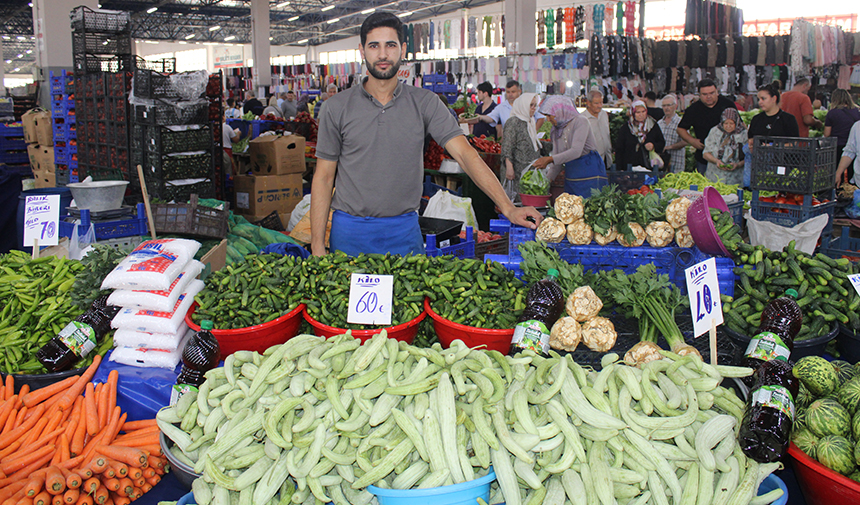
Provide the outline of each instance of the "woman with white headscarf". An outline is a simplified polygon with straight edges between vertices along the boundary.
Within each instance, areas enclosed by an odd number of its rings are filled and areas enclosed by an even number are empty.
[[[503,168],[499,174],[503,187],[508,180],[508,184],[512,184],[512,190],[515,194],[519,195],[519,180],[525,169],[529,164],[540,157],[540,144],[537,134],[534,116],[540,99],[535,93],[524,93],[514,101],[510,118],[505,122],[501,145],[501,152],[504,162]]]
[[[535,166],[539,168],[550,166],[548,176],[552,181],[564,169],[564,192],[582,196],[586,198],[591,196],[592,189],[598,190],[607,184],[605,165],[601,156],[597,151],[597,144],[587,119],[578,112],[573,101],[567,97],[554,94],[543,101],[539,110],[553,126],[551,136],[553,147],[551,156],[542,157],[535,161]]]
[[[627,170],[632,166],[641,166],[650,170],[652,166],[650,159],[650,152],[655,152],[658,156],[662,153],[665,146],[665,141],[662,131],[655,120],[649,116],[646,104],[640,100],[635,100],[632,105],[632,111],[629,121],[623,125],[619,130],[616,142],[615,162],[617,170]]]

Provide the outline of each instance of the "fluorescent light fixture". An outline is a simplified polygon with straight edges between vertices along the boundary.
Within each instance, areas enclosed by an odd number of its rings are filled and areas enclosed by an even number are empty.
[[[340,21],[340,18],[333,18],[333,19],[326,20],[328,24],[332,24],[337,22]]]
[[[10,40],[10,37],[5,35],[3,35],[2,38],[4,40]]]
[[[221,26],[219,25],[215,25],[217,26],[210,27],[209,30],[211,32],[221,29]]]
[[[334,9],[335,6],[333,5],[328,5],[330,6],[323,7],[321,10],[321,12],[325,12]]]
[[[29,7],[32,7],[33,5],[32,1],[31,3],[30,1],[28,4]]]
[[[224,41],[228,41],[233,40],[236,38],[234,35],[230,35],[230,36],[225,37]]]
[[[185,41],[178,41],[178,44],[184,45],[189,44]]]
[[[185,38],[185,40],[189,40],[197,36],[193,33],[188,35]]]
[[[27,49],[26,54],[32,54],[33,50],[28,50]]]
[[[308,39],[304,39],[297,41],[297,44],[304,44],[308,42]]]
[[[270,35],[269,40],[272,41],[273,39],[272,35],[271,37]]]
[[[571,81],[567,81],[566,84],[567,87],[569,88],[573,86],[573,82]]]
[[[361,13],[361,14],[366,15],[373,13],[377,9],[373,8],[369,8],[371,9],[362,10]]]
[[[147,44],[158,44],[158,42],[157,41],[145,40],[147,41],[143,41]]]
[[[298,20],[300,16],[297,15],[290,18],[288,18],[288,22],[292,22]]]
[[[282,2],[276,5],[276,8],[280,8],[282,7],[289,6],[290,5],[290,1],[284,1],[286,2]]]
[[[405,12],[397,14],[398,17],[405,17],[409,16],[413,14],[413,12],[409,11],[410,12]]]
[[[10,60],[6,60],[7,65],[8,64],[11,64],[12,62],[11,58]]]
[[[158,7],[154,7],[147,9],[147,11],[146,12],[151,14],[158,10]]]
[[[20,70],[20,68],[16,68],[12,71],[15,72],[19,72]]]
[[[17,40],[26,40],[26,37],[22,36],[16,36]]]
[[[18,54],[17,57],[18,58],[20,59],[21,58],[25,55],[22,54]]]

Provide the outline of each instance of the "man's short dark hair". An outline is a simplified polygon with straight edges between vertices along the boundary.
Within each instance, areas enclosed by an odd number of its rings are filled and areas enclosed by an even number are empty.
[[[231,97],[226,100],[226,102],[229,107],[233,107],[235,103],[235,99]]]
[[[484,92],[486,94],[492,95],[493,93],[493,87],[490,83],[485,81],[481,83],[477,86],[477,90],[480,91]]]
[[[795,86],[799,86],[806,85],[811,83],[810,79],[805,77],[801,77],[795,81]]]
[[[520,83],[516,80],[508,80],[505,86],[507,88],[505,89],[510,88],[516,86],[521,88],[521,87]]]
[[[703,88],[714,86],[712,87],[716,87],[716,86],[715,82],[711,79],[706,78],[699,81],[698,82],[697,88],[700,92]]]
[[[387,27],[394,29],[397,33],[399,43],[404,43],[402,30],[403,24],[401,20],[395,14],[388,12],[375,12],[368,16],[361,25],[360,32],[360,41],[362,46],[365,46],[368,33],[376,28]]]
[[[658,98],[657,97],[656,93],[652,91],[649,91],[645,93],[644,98],[650,100],[655,100]]]

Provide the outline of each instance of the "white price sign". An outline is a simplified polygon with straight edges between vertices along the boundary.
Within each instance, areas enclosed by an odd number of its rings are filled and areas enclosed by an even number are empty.
[[[58,245],[58,226],[60,206],[60,195],[55,195],[26,196],[24,223],[23,247],[31,247],[37,240],[39,245]]]
[[[848,278],[851,282],[855,290],[860,294],[860,274],[852,274],[854,275],[849,275]]]
[[[694,335],[698,337],[709,331],[712,325],[719,325],[723,323],[723,315],[720,300],[719,282],[716,272],[716,265],[714,257],[708,259],[685,270],[685,274],[691,311],[694,324]]]
[[[391,325],[392,294],[393,290],[393,275],[377,275],[352,273],[351,278],[347,322],[354,324]]]

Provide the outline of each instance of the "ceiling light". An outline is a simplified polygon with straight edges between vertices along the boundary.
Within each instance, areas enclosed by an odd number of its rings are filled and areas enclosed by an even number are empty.
[[[22,36],[16,36],[17,40],[26,40],[26,37]]]
[[[193,33],[188,35],[185,38],[185,40],[189,40],[195,37],[197,35]]]
[[[269,40],[272,41],[273,39],[272,35],[271,37],[270,35]]]
[[[6,60],[7,65],[8,64],[11,64],[12,62],[11,58],[10,60]]]
[[[18,53],[17,58],[19,58],[19,59],[23,57],[23,54],[19,54]]]
[[[178,41],[178,44],[180,44],[184,45],[189,44],[185,41]]]
[[[297,44],[304,44],[308,42],[308,39],[304,39],[297,41]]]
[[[333,18],[333,19],[326,20],[328,24],[332,24],[337,22],[340,21],[340,18]]]
[[[33,51],[32,50],[28,50],[27,49],[26,54],[32,54]]]
[[[276,8],[279,8],[284,7],[290,5],[290,1],[284,1],[286,2],[282,2],[276,5]]]
[[[2,39],[6,40],[10,40],[10,37],[5,35],[4,36],[3,34]]]
[[[15,72],[19,72],[20,70],[20,68],[16,68],[12,71]]]
[[[321,10],[321,12],[325,12],[334,9],[335,6],[333,5],[328,5],[330,6],[323,7]]]
[[[373,8],[368,9],[364,10],[363,11],[362,9],[361,14],[365,15],[373,13],[377,9]]]
[[[405,17],[409,16],[413,14],[413,12],[409,11],[410,12],[405,12],[397,14],[398,17]]]
[[[147,40],[145,41],[143,41],[147,44],[158,44],[158,42],[157,41]]]
[[[298,16],[294,16],[288,19],[289,22],[292,22],[298,20],[300,16],[296,15]]]
[[[226,37],[225,37],[224,41],[228,41],[233,40],[237,37],[233,35],[231,35]]]
[[[221,26],[219,25],[215,25],[217,26],[210,27],[209,30],[211,32],[221,29]]]
[[[31,3],[30,1],[28,4],[29,7],[32,7],[33,5],[32,1]]]
[[[147,11],[146,12],[150,14],[158,10],[158,7],[154,7],[147,9]]]

